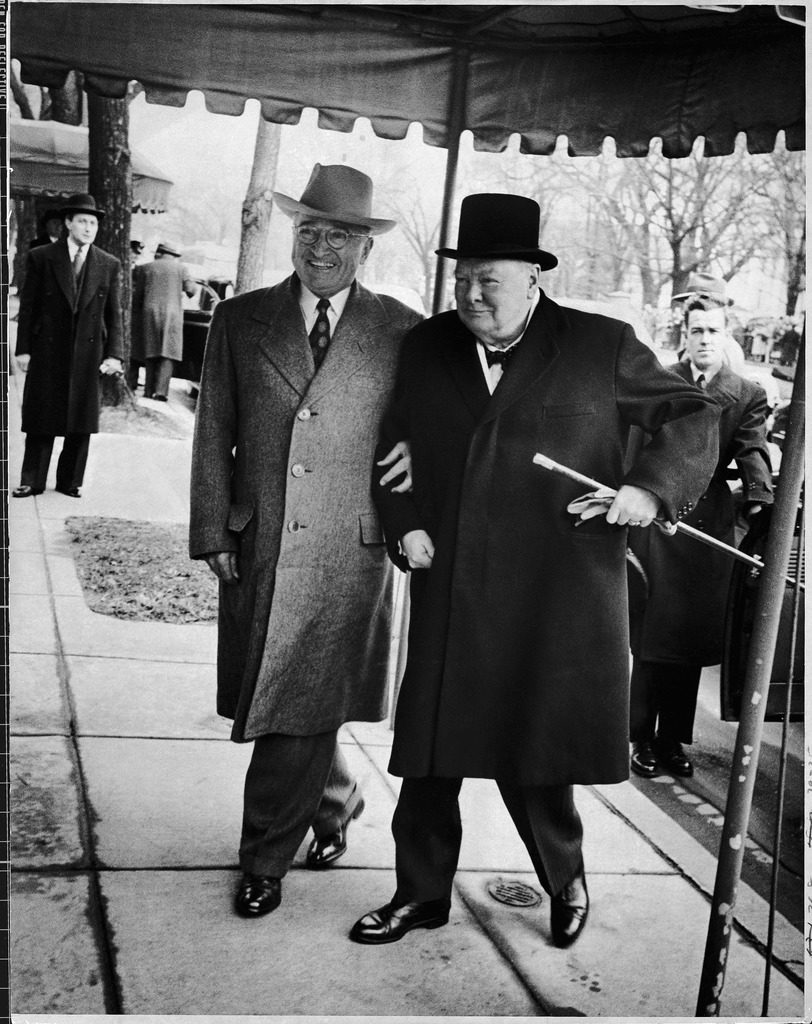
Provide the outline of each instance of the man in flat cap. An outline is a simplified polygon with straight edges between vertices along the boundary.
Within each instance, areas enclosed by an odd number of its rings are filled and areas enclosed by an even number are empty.
[[[247,293],[217,304],[207,340],[193,449],[190,554],[205,559],[221,581],[218,664],[218,712],[233,721],[232,740],[255,743],[246,778],[239,859],[242,871],[234,906],[239,915],[256,918],[277,908],[282,880],[310,827],[315,835],[305,856],[308,869],[329,868],[346,850],[347,825],[363,811],[363,797],[337,742],[338,728],[347,721],[377,721],[385,717],[392,577],[370,488],[369,469],[381,417],[390,397],[402,337],[422,317],[396,300],[367,290],[355,280],[378,235],[395,227],[394,222],[372,216],[372,181],[354,167],[316,165],[300,200],[275,193],[276,204],[292,219],[294,274],[276,286]],[[389,458],[386,486],[405,486],[397,450]]]
[[[514,195],[480,194],[463,199],[457,249],[440,249],[439,256],[456,259],[455,307],[415,327],[405,339],[395,399],[383,422],[382,447],[401,437],[411,441],[413,491],[401,494],[375,487],[390,556],[411,575],[411,614],[407,661],[397,708],[390,772],[403,778],[392,825],[396,846],[396,889],[391,902],[359,919],[349,935],[355,942],[375,944],[400,940],[411,928],[435,928],[447,922],[461,836],[458,794],[464,776],[495,779],[551,905],[550,938],[561,948],[574,942],[586,923],[589,905],[582,855],[582,826],[573,798],[573,784],[615,783],[628,778],[628,626],[625,558],[627,525],[679,519],[696,502],[715,465],[718,410],[710,399],[660,364],[627,323],[557,305],[540,289],[541,273],[556,266],[556,258],[538,247],[539,207],[533,200]],[[577,520],[566,509],[584,486],[533,465],[537,452],[617,490],[603,514]],[[627,472],[623,470],[628,428],[634,423],[650,431],[654,439]]]
[[[193,296],[199,287],[181,261],[181,253],[169,244],[160,241],[152,261],[135,267],[133,275],[132,316],[132,344],[129,380],[130,386],[135,389],[140,365],[145,364],[144,397],[166,402],[175,362],[183,359],[183,318],[182,295]]]
[[[89,194],[72,195],[61,210],[67,234],[60,240],[30,249],[18,316],[16,359],[26,376],[22,412],[22,427],[26,438],[20,485],[11,492],[14,498],[32,497],[44,492],[55,436],[65,437],[56,472],[56,490],[71,497],[79,498],[89,450],[90,434],[98,432],[100,404],[99,373],[122,373],[122,348],[119,261],[93,244],[104,213]]]

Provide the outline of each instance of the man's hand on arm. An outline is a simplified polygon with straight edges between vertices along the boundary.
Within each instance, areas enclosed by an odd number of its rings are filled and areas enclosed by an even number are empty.
[[[227,584],[232,584],[239,581],[237,553],[230,551],[214,552],[205,556],[207,562],[212,572],[223,582]]]
[[[434,545],[428,534],[423,530],[414,530],[407,533],[401,538],[400,545],[411,569],[427,569],[431,567],[434,553]]]
[[[646,489],[630,485],[622,485],[616,494],[606,514],[607,523],[621,525],[638,525],[644,527],[649,526],[656,517],[659,510],[660,500],[656,495]]]
[[[31,357],[29,353],[23,353],[16,356],[16,361],[18,366],[23,373],[27,372],[28,370]]]
[[[390,466],[389,470],[380,478],[379,485],[384,486],[402,475],[405,477],[397,485],[390,487],[394,493],[403,493],[411,491],[413,483],[411,472],[411,454],[409,441],[403,440],[396,443],[389,453],[376,464],[380,466]]]

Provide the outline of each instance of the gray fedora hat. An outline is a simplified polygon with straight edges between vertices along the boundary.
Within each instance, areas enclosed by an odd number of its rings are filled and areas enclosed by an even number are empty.
[[[368,228],[371,235],[383,234],[396,226],[397,221],[371,217],[373,182],[366,174],[346,165],[323,165],[316,163],[300,200],[296,200],[282,193],[274,192],[273,197],[280,209],[289,216],[304,214]]]
[[[731,304],[727,294],[726,282],[722,279],[703,272],[695,272],[689,275],[685,291],[672,296],[672,301],[684,300],[692,297],[710,300],[724,306]]]

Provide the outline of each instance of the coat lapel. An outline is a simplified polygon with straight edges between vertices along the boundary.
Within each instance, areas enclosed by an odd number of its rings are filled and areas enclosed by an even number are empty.
[[[251,322],[246,327],[247,343],[254,343],[264,354],[293,389],[302,397],[307,392],[313,373],[313,362],[306,335],[304,321],[295,291],[296,277],[292,276],[276,286],[262,291],[258,296]]]
[[[58,283],[64,294],[69,305],[73,310],[75,299],[75,292],[73,272],[66,240],[62,240],[55,249],[52,258],[54,273]]]
[[[91,244],[88,249],[81,278],[81,284],[80,291],[76,298],[76,310],[80,309],[87,305],[96,293],[103,279],[103,271],[96,247]],[[73,275],[73,270],[71,266],[69,274]]]
[[[464,326],[455,313],[447,319],[450,333],[449,343],[441,347],[442,355],[452,379],[462,398],[475,420],[479,420],[490,401],[490,395],[482,370],[477,351],[475,336]]]
[[[308,400],[312,402],[322,398],[331,391],[340,386],[370,360],[375,346],[386,333],[378,330],[380,326],[387,323],[389,318],[383,305],[374,293],[362,287],[356,282],[353,286],[318,373],[312,377],[307,394]]]
[[[532,387],[540,377],[547,373],[559,355],[559,341],[566,329],[567,323],[563,313],[542,294],[540,301],[531,319],[524,336],[484,411],[481,422],[486,422],[499,416],[504,410],[517,401]]]

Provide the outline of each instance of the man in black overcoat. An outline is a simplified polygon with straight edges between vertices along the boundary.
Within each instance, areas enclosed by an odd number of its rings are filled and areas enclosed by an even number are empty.
[[[26,438],[20,485],[11,492],[14,498],[35,496],[44,492],[55,436],[65,437],[57,467],[56,490],[78,499],[88,456],[90,434],[98,432],[100,404],[99,373],[122,373],[122,339],[120,293],[120,261],[93,244],[104,213],[89,194],[72,195],[61,211],[67,235],[55,243],[38,246],[28,253],[25,280],[20,299],[16,348],[17,363],[26,374],[21,423]]]
[[[730,556],[684,536],[666,537],[656,531],[631,530],[630,546],[646,576],[646,598],[631,601],[631,645],[634,656],[631,680],[631,768],[640,777],[654,777],[662,770],[686,777],[693,775],[693,763],[681,744],[691,744],[702,666],[720,664],[727,598],[733,562]],[[771,462],[766,438],[767,398],[762,386],[735,373],[724,363],[726,318],[724,299],[706,295],[689,300],[686,306],[686,351],[675,370],[684,380],[706,391],[721,408],[717,462],[710,484],[685,522],[732,546],[735,542],[738,513],[747,524],[765,518],[763,510],[773,502]],[[736,509],[728,479],[740,478],[743,486],[740,513]]]
[[[540,290],[540,273],[557,265],[556,257],[538,248],[539,206],[520,196],[484,194],[463,199],[457,249],[440,249],[439,255],[456,260],[456,307],[413,328],[405,340],[395,398],[383,425],[382,450],[399,438],[411,441],[413,492],[396,494],[375,488],[391,558],[411,573],[411,612],[407,663],[398,700],[390,772],[403,778],[394,820],[397,885],[392,902],[359,920],[349,934],[360,943],[392,942],[416,927],[436,927],[447,922],[461,836],[458,794],[464,776],[495,779],[544,889],[550,894],[552,942],[566,947],[579,935],[587,918],[588,898],[581,851],[582,827],[573,799],[573,784],[611,783],[628,779],[628,621],[625,560],[627,523],[649,526],[657,516],[672,522],[687,513],[702,492],[715,464],[718,410],[712,400],[660,364],[627,323],[558,306]],[[578,521],[566,510],[584,487],[533,465],[537,451],[617,490],[607,514]],[[622,468],[630,425],[641,425],[654,439],[629,470]]]

